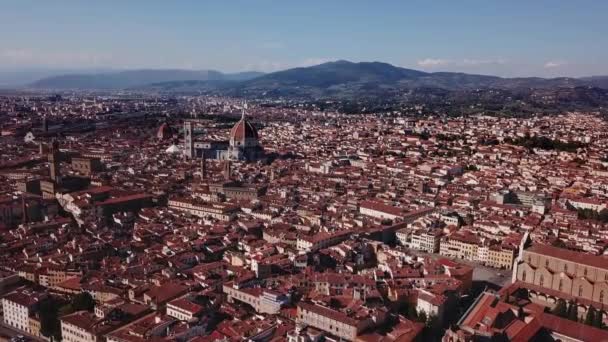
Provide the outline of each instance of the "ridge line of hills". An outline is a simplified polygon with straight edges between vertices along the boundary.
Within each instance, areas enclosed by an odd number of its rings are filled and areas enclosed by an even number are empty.
[[[352,62],[341,60],[308,67],[300,67],[265,74],[258,72],[247,72],[228,74],[212,70],[195,71],[175,69],[153,70],[146,69],[92,74],[71,74],[48,77],[31,83],[28,87],[35,89],[64,90],[120,90],[124,89],[133,90],[168,92],[215,92],[227,95],[244,96],[349,97],[364,93],[377,94],[396,92],[411,89],[441,89],[449,91],[484,89],[503,89],[507,90],[530,89],[547,89],[588,87],[608,90],[608,76],[597,76],[580,78],[562,77],[552,78],[526,77],[510,78],[454,72],[428,72],[398,67],[387,63],[377,62]]]

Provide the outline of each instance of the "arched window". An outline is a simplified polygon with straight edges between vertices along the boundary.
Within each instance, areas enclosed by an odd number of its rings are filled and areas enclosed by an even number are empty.
[[[579,297],[581,297],[583,292],[583,286],[581,285],[579,285],[578,294]]]
[[[559,285],[558,290],[561,291],[562,291],[563,287],[563,281],[561,278],[559,281]]]
[[[524,282],[527,281],[527,275],[525,269],[522,274],[522,279]]]
[[[542,286],[544,285],[544,279],[543,275],[540,275],[540,278],[539,285]]]
[[[604,292],[605,291],[601,290],[599,296],[599,302],[602,303],[603,303],[604,297]]]

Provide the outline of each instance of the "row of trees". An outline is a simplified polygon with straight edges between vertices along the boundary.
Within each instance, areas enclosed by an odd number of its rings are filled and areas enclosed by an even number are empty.
[[[423,311],[417,311],[415,305],[411,304],[402,304],[398,311],[402,315],[406,317],[407,319],[425,324],[425,327],[423,331],[423,341],[435,341],[441,339],[442,327],[437,316],[432,315],[428,315]]]
[[[545,150],[551,150],[571,152],[576,152],[577,149],[586,147],[587,145],[583,143],[575,141],[565,142],[558,140],[554,140],[547,137],[539,136],[532,136],[526,135],[526,136],[513,139],[513,138],[508,137],[504,139],[503,143],[521,146],[530,149],[538,148]],[[499,145],[500,141],[496,137],[480,138],[480,145],[491,146]]]
[[[40,302],[39,314],[41,325],[41,334],[56,341],[61,341],[61,327],[59,318],[77,311],[86,310],[92,312],[95,304],[94,300],[90,294],[86,292],[75,295],[69,303],[59,298],[51,296]]]
[[[608,222],[608,210],[603,210],[600,212],[590,209],[584,209],[580,208],[578,209],[577,210],[578,218],[581,219],[586,219],[599,221],[604,223]]]
[[[526,135],[526,136],[519,138],[514,139],[506,138],[504,142],[525,147],[529,149],[537,148],[545,150],[551,150],[571,152],[576,152],[577,149],[582,148],[588,146],[585,144],[577,141],[563,142],[559,140],[553,140],[547,137],[539,136],[530,136]]]
[[[568,319],[574,321],[579,321],[582,323],[599,328],[604,328],[603,319],[602,321],[603,316],[602,312],[598,311],[594,308],[590,307],[587,312],[584,319],[579,320],[578,313],[578,304],[572,301],[567,303],[564,299],[559,299],[555,307],[550,312],[560,317]]]

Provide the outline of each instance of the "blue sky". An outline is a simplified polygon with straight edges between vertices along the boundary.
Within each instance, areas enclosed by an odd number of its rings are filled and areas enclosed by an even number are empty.
[[[382,61],[401,66],[430,71],[458,71],[506,76],[576,76],[608,74],[608,1],[601,0],[469,1],[407,1],[309,0],[305,1],[227,0],[216,1],[106,0],[93,1],[43,0],[3,0],[0,11],[0,70],[13,70],[40,68],[69,69],[97,69],[168,68],[213,69],[230,72],[248,70],[271,71],[340,59],[356,61]]]

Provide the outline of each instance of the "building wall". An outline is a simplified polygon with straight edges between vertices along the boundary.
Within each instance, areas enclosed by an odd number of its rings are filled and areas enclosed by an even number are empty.
[[[42,337],[41,333],[40,335],[41,322],[37,319],[33,317],[30,317],[29,333],[34,336],[38,337]]]
[[[448,239],[441,241],[440,248],[440,254],[444,256],[466,259],[467,260],[476,260],[478,255],[478,246],[475,244],[471,244],[467,243],[457,240],[448,238]]]
[[[416,304],[416,308],[420,313],[420,311],[424,311],[426,313],[427,317],[434,316],[438,318],[441,322],[443,320],[444,308],[444,306],[438,306],[431,303],[425,300],[418,299]]]
[[[486,263],[486,265],[497,268],[512,269],[514,260],[514,251],[506,249],[497,250],[489,249],[488,253],[488,257]]]
[[[439,252],[440,246],[440,237],[425,233],[419,234],[412,234],[411,248],[424,251],[430,253],[435,253]]]
[[[2,300],[2,304],[4,319],[4,323],[12,327],[25,332],[29,333],[31,332],[30,327],[29,315],[30,311],[27,307],[3,298]]]
[[[167,315],[175,318],[182,321],[188,321],[192,319],[193,317],[192,313],[188,312],[170,304],[167,304]]]
[[[320,315],[316,313],[302,308],[298,306],[297,315],[297,322],[306,324],[347,340],[352,341],[356,340],[358,331],[357,326],[347,324],[336,320],[330,317]]]
[[[360,212],[361,214],[381,219],[387,219],[394,220],[402,216],[395,215],[380,211],[368,208],[362,207],[360,207]]]
[[[62,342],[96,342],[96,336],[86,331],[86,330],[71,324],[61,321]]]
[[[573,296],[580,297],[600,303],[604,304],[608,304],[608,270],[592,267],[587,265],[579,264],[570,260],[564,260],[524,250],[522,261],[516,269],[516,279],[523,282],[558,291]]]

